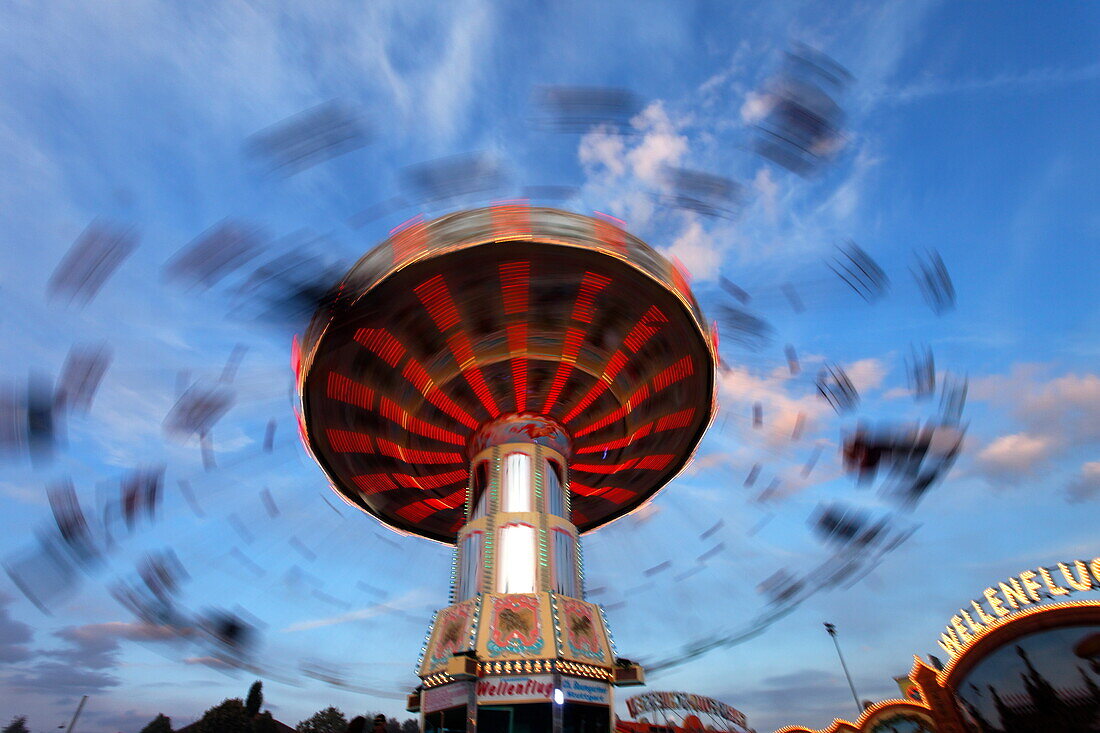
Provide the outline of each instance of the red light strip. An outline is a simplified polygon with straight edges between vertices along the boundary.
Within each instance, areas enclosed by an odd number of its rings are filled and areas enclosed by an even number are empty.
[[[626,224],[624,220],[594,209],[594,213],[598,219],[615,224],[620,228],[625,230]]]
[[[548,394],[542,409],[542,414],[548,414],[559,396],[572,370],[585,337],[585,331],[572,327],[568,327],[564,339],[562,354]]]
[[[355,334],[354,339],[381,358],[392,367],[395,367],[405,353],[405,347],[385,329],[359,328]]]
[[[373,494],[393,490],[400,488],[388,473],[353,475],[352,480],[363,494]]]
[[[529,290],[529,274],[530,262],[519,262],[501,263],[499,267],[504,313],[508,315],[516,314],[525,312],[528,306]]]
[[[368,434],[351,431],[331,429],[326,429],[326,434],[331,448],[337,452],[376,453],[372,437]]]
[[[594,302],[598,293],[610,283],[611,279],[587,270],[583,277],[575,303],[572,315],[572,320],[590,324],[595,307]]]
[[[430,387],[434,389],[435,384],[421,364],[415,360],[410,359],[406,364],[402,371],[402,376],[414,386],[420,393],[426,393]]]
[[[598,496],[608,489],[605,487],[591,487],[573,480],[570,483],[570,489],[576,494],[583,496]]]
[[[462,331],[457,331],[447,339],[448,345],[461,370],[463,376],[492,417],[498,417],[500,411],[480,369],[476,365],[476,361],[470,341],[466,333]]]
[[[405,365],[402,374],[416,389],[422,393],[428,401],[449,416],[471,429],[478,427],[478,423],[469,413],[464,410],[439,388],[431,378],[421,364],[414,359],[410,359]]]
[[[671,274],[672,283],[675,289],[690,302],[692,298],[689,285],[690,281],[690,274],[684,265],[677,258],[672,257],[670,262],[671,266]]]
[[[416,524],[422,521],[438,510],[428,505],[426,501],[419,501],[397,509],[395,513],[411,523]]]
[[[482,373],[476,365],[472,347],[467,334],[460,329],[447,338],[449,348],[457,361],[465,379],[492,417],[499,417],[500,411]],[[413,289],[440,331],[443,334],[461,322],[452,296],[442,276],[438,274]]]
[[[628,470],[664,470],[673,459],[675,455],[651,455],[638,458],[633,458],[618,464],[587,464],[573,463],[569,466],[571,471],[592,474],[610,474]]]
[[[570,464],[570,472],[581,472],[595,474],[610,474],[631,469],[640,460],[637,458],[632,458],[622,463],[616,464],[584,464],[574,463]]]
[[[374,410],[374,391],[363,385],[335,372],[329,372],[328,376],[326,393],[329,398],[370,410]]]
[[[695,407],[683,410],[664,416],[641,426],[627,437],[580,447],[574,450],[575,454],[586,454],[618,449],[629,446],[638,440],[651,434],[688,426],[696,413]]]
[[[637,497],[637,493],[628,489],[617,487],[601,487],[595,488],[582,485],[572,482],[572,487],[575,493],[587,497],[598,497],[620,505],[629,500]],[[578,524],[587,521],[587,517],[579,512],[573,511],[573,523]]]
[[[447,395],[439,389],[421,364],[410,357],[402,370],[402,374],[430,403],[455,420],[472,429],[478,426],[477,420],[464,410]],[[357,331],[354,339],[394,367],[406,352],[405,347],[385,329],[363,329]],[[328,385],[328,397],[373,410],[373,391],[338,374],[330,373]]]
[[[628,358],[620,351],[616,351],[609,360],[602,377],[591,387],[589,391],[563,418],[564,423],[570,421],[585,409],[609,388],[621,370],[628,362]]]
[[[410,358],[401,373],[417,390],[425,395],[426,399],[446,414],[471,429],[477,427],[478,422],[438,388],[430,376],[419,362]],[[371,329],[361,328],[356,332],[355,339],[388,363],[391,367],[395,367],[407,350],[404,345],[384,329]]]
[[[654,391],[660,391],[694,373],[694,363],[690,356],[685,356],[659,373],[653,380]]]
[[[594,211],[598,218],[593,219],[593,230],[595,238],[615,250],[623,254],[626,254],[625,233],[622,228],[626,224],[621,220],[598,211]]]
[[[299,338],[297,334],[292,337],[291,360],[291,366],[296,379],[300,377],[301,373],[301,346]]]
[[[460,453],[452,452],[430,451],[406,448],[398,444],[380,437],[376,439],[379,453],[402,461],[411,464],[465,464],[465,459]]]
[[[617,408],[607,415],[586,427],[573,433],[575,438],[579,437],[607,426],[620,419],[647,399],[650,394],[649,383],[643,383],[628,399],[626,403]]]
[[[444,473],[422,476],[399,473],[392,473],[393,479],[401,486],[405,488],[413,488],[425,490],[435,489],[453,484],[466,479],[468,474],[464,469]]]
[[[418,297],[441,332],[444,333],[459,323],[460,319],[454,301],[442,276],[438,275],[429,279],[414,289]]]
[[[637,496],[636,492],[623,488],[610,488],[599,497],[620,505]]]
[[[585,330],[569,326],[566,332],[560,361],[541,412],[548,415],[556,402],[572,371],[585,336]],[[611,279],[587,270],[582,279],[572,313],[572,320],[590,325],[595,306],[595,299],[599,292],[610,283]]]
[[[528,364],[526,358],[526,343],[527,327],[524,321],[507,325],[507,334],[510,353],[514,355],[512,359],[513,388],[515,400],[515,410],[521,412],[526,409],[527,387],[527,376]]]
[[[462,436],[410,415],[390,399],[382,396],[379,413],[385,418],[399,425],[407,431],[442,442],[450,443],[456,445],[465,445],[465,441]]]
[[[614,440],[599,443],[579,448],[574,451],[577,455],[591,453],[602,452],[608,450],[614,450],[628,446],[640,439],[649,435],[653,430],[653,423],[651,422],[643,425],[626,437]]]
[[[663,454],[661,455],[651,455],[640,458],[634,467],[637,470],[664,470],[675,457],[670,454]]]
[[[466,500],[467,487],[463,487],[442,498],[433,498],[425,499],[424,502],[435,507],[440,510],[455,509],[463,505]]]
[[[518,315],[526,312],[529,298],[529,261],[501,263],[499,267],[504,314],[509,315]],[[513,356],[512,361],[513,387],[515,410],[522,411],[526,410],[528,365],[525,357],[526,353],[527,325],[525,321],[507,324],[507,331],[509,350]]]
[[[454,418],[467,427],[473,429],[478,426],[478,422],[471,416],[454,402],[450,397],[438,389],[434,389],[424,394],[427,400],[446,414]]]
[[[463,371],[464,377],[493,418],[500,416],[500,410],[495,401],[481,371],[476,368]]]
[[[564,423],[570,421],[585,409],[613,384],[618,374],[629,360],[620,347],[610,358],[604,368],[602,378],[593,385],[588,392],[563,418]],[[655,306],[651,306],[647,311],[634,325],[623,340],[623,346],[636,354],[639,350],[666,320],[662,312]]]
[[[695,408],[688,408],[665,416],[658,419],[654,428],[654,432],[661,432],[672,429],[676,429],[685,427],[690,424],[696,412]]]
[[[390,231],[391,245],[395,265],[408,257],[423,249],[427,242],[427,228],[422,215],[419,214],[399,225]]]
[[[631,351],[637,353],[653,334],[663,325],[667,324],[667,318],[657,306],[652,306],[635,325],[625,338],[623,344]]]
[[[694,364],[690,356],[685,356],[660,372],[651,380],[642,384],[631,396],[626,403],[599,420],[574,433],[574,439],[606,426],[619,419],[637,407],[651,395],[649,384],[653,384],[653,393],[658,392],[694,373]]]
[[[618,374],[630,359],[620,350],[613,353],[609,359],[604,371],[604,382],[607,384],[613,383]]]

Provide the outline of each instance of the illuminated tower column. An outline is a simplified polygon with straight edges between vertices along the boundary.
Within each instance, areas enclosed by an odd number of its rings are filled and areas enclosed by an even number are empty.
[[[437,613],[419,669],[425,688],[420,700],[425,733],[454,729],[510,730],[513,724],[554,733],[576,727],[595,733],[609,730],[615,667],[614,653],[600,608],[584,601],[577,529],[570,519],[567,469],[571,445],[565,430],[553,420],[531,413],[512,413],[482,426],[471,442],[470,487],[465,523],[458,533],[451,605]],[[629,667],[624,679],[641,682],[641,668]]]
[[[579,576],[576,527],[570,522],[565,473],[569,455],[569,442],[564,430],[553,421],[533,414],[522,413],[503,417],[481,428],[472,445],[471,482],[466,522],[458,537],[454,601],[465,601],[480,593],[517,594],[551,592],[571,597],[583,597]]]

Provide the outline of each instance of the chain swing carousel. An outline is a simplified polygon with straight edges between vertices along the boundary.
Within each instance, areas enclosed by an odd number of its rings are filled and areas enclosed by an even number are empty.
[[[617,655],[601,607],[585,600],[580,536],[638,509],[679,473],[691,456],[714,414],[717,333],[707,325],[681,271],[612,221],[514,202],[404,224],[354,266],[315,317],[295,353],[302,438],[340,496],[394,529],[455,546],[450,604],[436,613],[419,662],[420,688],[409,697],[409,710],[421,712],[424,733],[460,730],[601,733],[611,728],[613,686],[643,684],[644,670]]]

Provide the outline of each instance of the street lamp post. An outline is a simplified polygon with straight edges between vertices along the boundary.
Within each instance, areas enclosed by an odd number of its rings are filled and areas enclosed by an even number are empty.
[[[824,625],[827,632],[833,640],[841,664],[857,707],[858,714],[862,714],[863,709],[857,694],[850,674],[839,645],[836,634],[836,628],[834,624],[825,622]]]
[[[66,730],[66,733],[71,733],[83,708],[87,701],[89,695],[84,695],[79,703],[69,724]],[[57,726],[60,728],[65,726]]]

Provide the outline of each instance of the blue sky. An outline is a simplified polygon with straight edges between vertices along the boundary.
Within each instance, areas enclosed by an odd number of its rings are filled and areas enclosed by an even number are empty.
[[[33,546],[33,531],[50,523],[44,484],[70,475],[85,506],[98,506],[122,473],[140,464],[167,464],[166,496],[157,521],[121,538],[103,566],[44,615],[0,579],[0,718],[28,714],[33,731],[63,723],[81,694],[90,694],[82,731],[136,731],[159,711],[181,725],[224,697],[244,695],[252,675],[229,676],[203,665],[200,647],[153,640],[106,591],[147,553],[171,546],[190,575],[182,599],[189,608],[240,607],[261,622],[266,696],[275,716],[292,724],[327,705],[406,717],[398,700],[334,689],[299,674],[302,660],[339,670],[351,685],[401,692],[416,683],[412,670],[431,611],[445,603],[450,553],[426,541],[399,537],[337,503],[298,445],[291,412],[288,329],[228,319],[225,290],[190,291],[162,281],[161,268],[185,244],[227,216],[257,226],[273,238],[316,236],[333,257],[356,258],[415,209],[354,228],[348,217],[396,192],[401,167],[452,154],[483,150],[505,161],[515,185],[560,184],[579,188],[568,209],[612,212],[638,235],[686,263],[706,311],[720,304],[719,274],[751,290],[777,335],[760,353],[727,348],[719,417],[690,469],[644,512],[590,536],[584,547],[589,588],[601,587],[620,653],[641,660],[674,657],[687,644],[737,630],[767,609],[755,586],[781,568],[804,573],[827,554],[806,524],[818,504],[835,499],[885,513],[886,503],[841,474],[835,451],[841,430],[858,419],[925,419],[933,410],[906,395],[905,358],[912,344],[928,344],[941,370],[970,378],[966,451],[945,481],[904,521],[918,531],[859,584],[814,595],[755,639],[696,658],[653,679],[650,687],[713,695],[743,710],[761,731],[786,723],[823,725],[852,706],[822,621],[837,623],[861,697],[887,697],[915,654],[928,654],[949,615],[989,584],[1029,567],[1098,554],[1095,530],[1100,489],[1100,310],[1095,289],[1100,222],[1095,203],[1100,90],[1096,42],[1100,9],[1092,5],[905,3],[339,3],[9,3],[0,10],[0,276],[3,380],[19,384],[32,369],[57,374],[71,344],[107,340],[115,357],[90,414],[68,420],[66,447],[47,468],[13,457],[0,473],[0,498],[7,520],[0,551],[8,559]],[[794,41],[817,47],[851,70],[845,148],[820,176],[803,180],[751,153],[752,101]],[[250,134],[331,99],[359,111],[373,130],[373,143],[293,176],[270,175],[241,151]],[[545,84],[621,85],[644,100],[629,136],[554,134],[530,126],[532,88]],[[219,470],[204,472],[197,444],[171,441],[162,431],[180,371],[212,381],[237,342],[249,346],[236,381],[237,402],[213,431]],[[45,283],[74,240],[96,219],[135,230],[140,246],[83,310],[46,302]],[[738,180],[750,193],[744,213],[733,223],[654,207],[650,196],[665,165],[703,170]],[[858,413],[838,418],[814,395],[811,382],[785,375],[784,343],[795,344],[807,366],[825,359],[847,365],[864,397]],[[870,307],[829,280],[823,263],[846,238],[860,243],[892,277],[889,297]],[[910,275],[916,252],[940,251],[958,290],[957,309],[940,317],[927,309]],[[795,314],[776,293],[783,282],[809,283],[810,308]],[[783,491],[764,503],[741,484],[758,461],[763,485],[779,476]],[[718,541],[726,546],[691,577],[674,580]],[[206,516],[197,516],[175,487],[188,479]],[[277,419],[275,452],[260,452],[265,424]],[[824,454],[808,480],[797,475],[816,444]],[[228,516],[248,517],[251,543],[231,529]],[[270,519],[259,498],[266,487],[281,511]],[[764,405],[765,428],[750,428],[754,402]],[[800,412],[807,426],[800,442],[787,437]],[[673,569],[648,577],[644,571],[666,560]],[[701,540],[719,516],[725,526]]]

